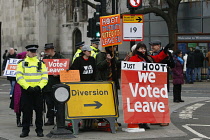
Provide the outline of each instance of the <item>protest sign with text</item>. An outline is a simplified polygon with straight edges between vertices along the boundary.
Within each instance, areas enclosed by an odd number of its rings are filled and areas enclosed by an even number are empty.
[[[124,113],[124,122],[127,123],[170,123],[170,115],[168,102],[167,79],[167,65],[165,64],[152,63],[136,62],[132,62],[122,61],[121,65],[122,73],[121,77],[122,77],[121,81],[122,91],[123,109]]]
[[[59,75],[61,70],[64,70],[69,69],[69,64],[70,60],[68,59],[43,59],[43,60],[45,63],[48,71],[48,75]]]
[[[4,72],[3,76],[17,77],[16,76],[16,71],[17,65],[20,60],[23,60],[21,59],[11,59],[7,60],[7,62]]]
[[[122,33],[120,18],[120,14],[115,14],[117,15],[113,15],[100,17],[100,25],[101,39],[102,47],[112,46],[115,45],[122,44]]]

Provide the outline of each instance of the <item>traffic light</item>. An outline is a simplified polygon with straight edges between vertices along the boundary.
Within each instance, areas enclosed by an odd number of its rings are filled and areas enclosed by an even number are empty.
[[[95,22],[96,26],[95,31],[95,38],[100,38],[100,10],[101,6],[100,5],[96,5],[96,12],[94,14]]]
[[[87,33],[87,37],[95,38],[95,33],[96,25],[95,18],[89,18],[88,20]]]
[[[93,1],[100,2],[100,9],[99,10],[100,16],[106,16],[107,15],[106,12],[106,2],[107,4],[106,0],[95,0]],[[96,9],[97,11],[97,7],[96,5]]]
[[[96,5],[96,13],[95,11],[94,16],[93,18],[89,18],[88,22],[87,31],[87,37],[96,38],[100,38],[100,16],[106,16],[106,0],[94,0],[94,1],[102,3],[100,5]]]

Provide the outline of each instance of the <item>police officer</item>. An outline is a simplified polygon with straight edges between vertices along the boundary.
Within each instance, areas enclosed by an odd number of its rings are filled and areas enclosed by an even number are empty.
[[[16,73],[16,78],[17,82],[21,87],[22,91],[21,102],[21,109],[23,113],[23,119],[22,126],[23,124],[22,132],[19,137],[27,137],[29,133],[30,129],[31,114],[33,109],[35,110],[36,116],[36,122],[35,120],[36,127],[35,131],[36,131],[38,137],[43,137],[43,128],[42,130],[43,122],[42,114],[43,110],[43,103],[42,88],[47,84],[48,80],[48,75],[47,70],[45,64],[38,60],[36,50],[37,52],[38,45],[29,45],[25,47],[27,50],[27,54],[26,58],[18,63]]]
[[[92,39],[91,42],[91,46],[90,46],[96,54],[96,55],[101,51],[97,48],[99,47],[99,43],[100,39]]]
[[[75,45],[77,49],[77,50],[73,57],[72,62],[73,63],[76,58],[79,57],[81,52],[82,52],[81,48],[83,47],[85,42],[80,42]]]
[[[47,115],[48,121],[44,124],[45,126],[54,125],[54,121],[55,111],[54,111],[56,108],[55,103],[53,99],[52,86],[56,84],[59,84],[60,83],[60,79],[59,75],[49,75],[49,80],[47,84],[44,88],[43,90],[44,96],[47,106]],[[52,43],[45,44],[45,48],[44,46],[45,52],[45,57],[44,55],[43,59],[65,59],[62,55],[54,51],[54,47],[53,43]]]

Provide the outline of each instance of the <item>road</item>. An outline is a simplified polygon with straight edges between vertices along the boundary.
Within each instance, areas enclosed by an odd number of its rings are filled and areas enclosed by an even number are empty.
[[[126,124],[123,123],[123,113],[121,103],[121,95],[119,95],[119,99],[120,103],[119,110],[120,118],[119,116],[118,122],[122,123],[122,127],[118,130],[116,134],[112,134],[108,132],[95,131],[81,132],[76,136],[75,140],[91,140],[95,139],[100,140],[107,140],[105,139],[114,140],[137,140],[142,139],[151,140],[155,139],[166,140],[170,139],[171,140],[190,140],[188,139],[195,140],[210,139],[210,134],[208,131],[210,127],[210,111],[209,107],[210,103],[210,82],[198,82],[194,84],[186,84],[183,86],[183,90],[182,94],[185,101],[184,103],[172,103],[172,92],[169,93],[169,100],[171,115],[171,122],[169,126],[163,127],[156,125],[150,125],[151,129],[144,132],[138,133],[129,133],[121,131],[121,128],[126,128]],[[20,140],[19,135],[21,132],[21,128],[16,127],[16,121],[15,114],[13,110],[9,109],[9,101],[10,103],[9,94],[10,86],[8,81],[4,78],[0,78],[0,140]],[[29,136],[24,139],[31,139],[35,140],[41,139],[45,140],[50,139],[46,137],[40,138],[36,137],[35,128],[36,127],[32,126]],[[44,126],[44,135],[48,134],[53,127],[54,126]]]

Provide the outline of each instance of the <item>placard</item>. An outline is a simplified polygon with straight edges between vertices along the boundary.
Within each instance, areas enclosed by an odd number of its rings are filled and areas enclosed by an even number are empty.
[[[68,82],[79,82],[80,80],[80,75],[79,70],[71,70],[65,71],[67,70],[61,70],[60,73],[60,81],[65,83]]]
[[[122,77],[121,81],[123,106],[124,118],[124,122],[127,123],[170,123],[170,114],[168,102],[167,78],[167,65],[165,64],[152,63],[136,62],[132,62],[122,61],[121,65],[122,73],[121,77]]]
[[[3,76],[5,76],[16,77],[16,73],[17,65],[20,60],[23,60],[21,59],[11,59],[7,60],[7,62],[4,72]]]
[[[43,60],[45,63],[48,71],[48,75],[59,75],[61,70],[64,70],[69,69],[69,64],[70,60],[68,59],[43,59]]]

